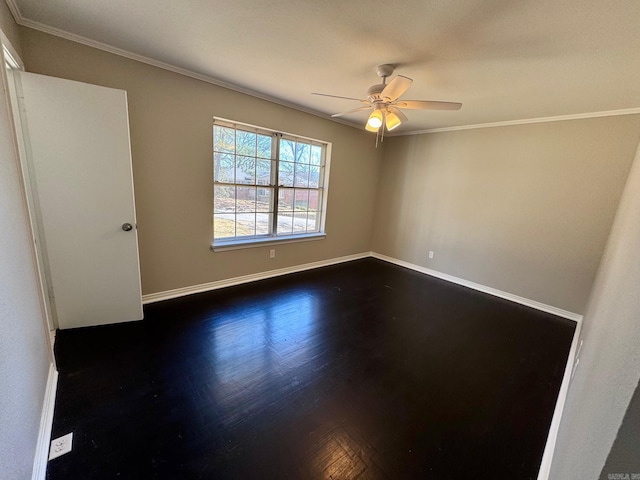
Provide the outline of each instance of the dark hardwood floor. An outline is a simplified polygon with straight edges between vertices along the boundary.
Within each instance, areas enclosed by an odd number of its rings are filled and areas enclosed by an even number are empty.
[[[438,479],[536,479],[575,326],[569,321],[374,259],[365,259],[145,306],[145,321],[58,332],[55,350],[60,374],[52,437],[74,432],[73,451],[49,462],[47,479]]]

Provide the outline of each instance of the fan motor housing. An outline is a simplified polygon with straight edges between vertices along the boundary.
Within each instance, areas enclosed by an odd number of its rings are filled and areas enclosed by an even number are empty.
[[[386,78],[390,76],[395,70],[395,66],[391,64],[382,64],[377,67],[377,75],[383,79],[382,83],[371,86],[368,90],[368,100],[373,104],[377,104],[384,103],[384,99],[382,98],[380,94],[386,86]]]
[[[373,103],[379,103],[383,101],[382,96],[381,98],[380,94],[384,89],[386,85],[382,83],[381,84],[377,84],[370,87],[369,88],[367,92],[368,98],[369,101]]]

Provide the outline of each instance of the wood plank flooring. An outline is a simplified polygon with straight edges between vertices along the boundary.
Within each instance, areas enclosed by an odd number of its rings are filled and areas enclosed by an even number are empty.
[[[536,478],[576,323],[370,258],[145,306],[145,321],[57,332],[56,353],[60,375],[54,419],[53,438],[74,431],[73,451],[49,462],[47,479],[360,479],[532,479]]]

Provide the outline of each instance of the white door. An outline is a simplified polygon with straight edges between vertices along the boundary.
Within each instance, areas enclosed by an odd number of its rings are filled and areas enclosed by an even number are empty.
[[[138,320],[143,318],[134,202],[126,91],[17,71],[15,75],[25,151],[31,175],[30,181],[36,203],[40,240],[53,297],[52,305],[60,329]]]

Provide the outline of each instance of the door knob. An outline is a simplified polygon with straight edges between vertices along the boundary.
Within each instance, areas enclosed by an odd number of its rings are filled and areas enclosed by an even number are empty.
[[[121,228],[122,228],[123,231],[130,231],[134,228],[133,227],[130,223],[124,223]]]

